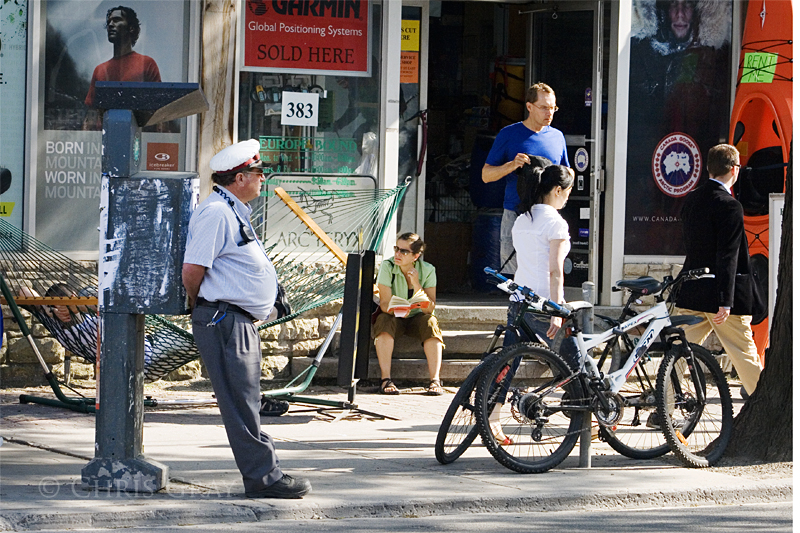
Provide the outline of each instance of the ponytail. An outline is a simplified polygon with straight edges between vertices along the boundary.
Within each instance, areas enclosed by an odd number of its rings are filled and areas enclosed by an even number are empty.
[[[516,209],[517,214],[521,214],[529,211],[536,202],[537,192],[542,181],[542,174],[544,169],[552,165],[551,161],[545,157],[528,154],[532,163],[524,165],[517,170],[518,177],[517,184],[517,191],[520,201]]]
[[[518,214],[529,212],[533,205],[543,203],[546,196],[554,189],[559,186],[563,189],[567,189],[573,185],[574,179],[570,171],[566,166],[558,165],[551,165],[544,168],[535,168],[521,174],[518,180],[517,187],[518,192],[521,201],[517,208]]]

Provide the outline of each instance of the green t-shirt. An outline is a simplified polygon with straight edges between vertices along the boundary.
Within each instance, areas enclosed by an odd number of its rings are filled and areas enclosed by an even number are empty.
[[[406,279],[399,266],[395,265],[393,259],[387,259],[382,262],[380,266],[377,278],[377,284],[390,287],[393,295],[408,299],[409,295],[408,292],[409,288]],[[437,286],[436,271],[434,266],[422,260],[416,260],[413,266],[419,273],[420,283],[423,289]],[[412,309],[406,317],[411,317],[422,312],[420,309]]]

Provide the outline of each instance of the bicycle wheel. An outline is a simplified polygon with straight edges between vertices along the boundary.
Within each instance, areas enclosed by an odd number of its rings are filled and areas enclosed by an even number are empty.
[[[720,459],[731,437],[733,420],[732,401],[727,381],[717,361],[709,351],[699,346],[691,345],[695,363],[692,367],[689,357],[677,347],[667,352],[659,370],[657,385],[659,419],[669,447],[684,464],[691,467],[709,467]]]
[[[565,380],[571,373],[565,362],[556,354],[535,343],[520,343],[506,348],[489,362],[480,379],[475,399],[478,426],[484,444],[496,460],[508,468],[523,473],[540,473],[554,468],[566,458],[574,447],[581,429],[582,419],[580,407],[589,403],[580,398],[582,387],[577,379]],[[501,437],[505,442],[498,442]]]
[[[445,414],[437,434],[435,445],[435,455],[438,462],[444,465],[449,464],[457,459],[467,450],[479,433],[475,415],[474,399],[476,387],[481,374],[493,354],[484,358],[479,365],[472,370],[457,392]]]
[[[623,415],[617,424],[610,427],[600,426],[599,430],[600,438],[606,442],[617,452],[632,459],[643,460],[659,457],[669,452],[669,447],[658,423],[657,410],[656,384],[659,367],[663,359],[665,346],[662,342],[652,344],[636,366],[619,393],[623,400]],[[629,354],[623,353],[622,361],[614,360],[609,366],[608,373],[614,372],[623,366]]]

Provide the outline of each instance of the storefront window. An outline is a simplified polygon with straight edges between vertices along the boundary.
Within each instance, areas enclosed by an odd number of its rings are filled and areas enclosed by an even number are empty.
[[[681,210],[686,195],[707,177],[704,161],[710,148],[726,138],[730,119],[730,90],[732,2],[726,1],[711,4],[686,0],[658,0],[648,9],[643,0],[634,0],[634,9],[643,14],[632,25],[630,76],[625,253],[632,255],[683,255]]]
[[[418,179],[418,126],[420,122],[420,83],[422,31],[421,7],[404,6],[402,9],[401,46],[400,99],[400,115],[398,169],[398,180],[410,178],[414,180]],[[412,185],[404,196],[398,210],[398,231],[422,231],[416,225],[417,203],[416,187]]]
[[[241,71],[239,81],[238,140],[254,138],[262,141],[262,159],[269,164],[264,172],[283,174],[297,172],[339,174],[369,174],[377,179],[379,147],[381,52],[381,12],[379,4],[372,4],[372,55],[369,75],[351,76],[345,75]],[[284,126],[281,119],[283,92],[319,93],[317,126]]]
[[[23,195],[24,155],[26,93],[25,82],[26,78],[27,0],[18,0],[14,2],[4,2],[0,7],[0,216],[15,226],[21,228],[23,212],[22,199]]]
[[[67,251],[96,251],[102,151],[101,112],[95,107],[94,81],[113,81],[184,82],[188,80],[188,59],[189,53],[190,1],[154,2],[130,0],[120,4],[97,0],[49,0],[42,3],[42,20],[38,21],[44,34],[44,75],[39,84],[39,127],[36,150],[36,237],[55,248]],[[142,137],[141,170],[184,170],[186,139],[186,118],[145,128]]]

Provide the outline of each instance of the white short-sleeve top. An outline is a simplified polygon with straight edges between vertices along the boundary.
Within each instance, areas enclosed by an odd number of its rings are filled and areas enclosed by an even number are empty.
[[[514,279],[517,284],[526,286],[533,290],[537,295],[550,299],[550,273],[549,264],[550,244],[552,240],[567,240],[568,252],[570,238],[568,224],[553,206],[545,204],[535,204],[530,211],[519,216],[512,229],[513,246],[516,251],[518,267]],[[515,300],[516,296],[512,295],[511,300]]]

